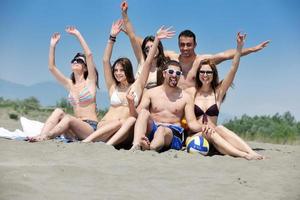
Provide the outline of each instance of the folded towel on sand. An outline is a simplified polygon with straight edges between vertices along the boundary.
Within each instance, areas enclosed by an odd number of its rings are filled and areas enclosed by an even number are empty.
[[[23,132],[22,130],[17,129],[14,131],[10,131],[2,127],[0,127],[0,137],[16,140],[24,140],[28,137],[32,137],[37,135],[40,134],[41,131],[44,125],[44,123],[37,121],[28,119],[24,117],[21,117],[20,120]],[[55,139],[66,143],[76,141],[76,140],[66,138],[62,135],[63,136],[56,137]]]
[[[41,131],[44,124],[44,123],[37,121],[28,119],[24,117],[21,117],[20,120],[23,131],[17,129],[14,131],[10,131],[2,127],[0,127],[0,137],[2,137],[10,139],[19,139],[21,140],[27,137],[32,137],[38,135]]]

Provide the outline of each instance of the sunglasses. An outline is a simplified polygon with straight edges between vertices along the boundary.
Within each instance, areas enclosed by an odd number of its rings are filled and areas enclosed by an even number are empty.
[[[182,72],[180,71],[175,70],[171,69],[167,69],[165,70],[168,74],[173,75],[175,72],[176,76],[178,76],[182,75]]]
[[[200,74],[202,74],[213,75],[213,71],[210,71],[200,70]]]
[[[74,58],[71,62],[72,64],[76,64],[76,63],[80,64],[84,64],[85,66],[85,64],[84,60],[83,60],[79,58]]]

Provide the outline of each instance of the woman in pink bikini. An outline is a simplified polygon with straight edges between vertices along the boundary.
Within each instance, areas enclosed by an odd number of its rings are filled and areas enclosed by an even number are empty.
[[[29,141],[33,142],[52,139],[63,134],[67,139],[83,140],[96,130],[98,122],[96,108],[96,91],[98,87],[98,73],[95,66],[92,53],[80,32],[74,27],[67,27],[66,32],[76,37],[82,46],[84,53],[77,53],[71,62],[72,72],[71,77],[69,78],[63,75],[56,66],[55,61],[55,48],[60,39],[60,33],[54,33],[51,38],[49,56],[49,69],[59,83],[64,86],[69,93],[68,99],[74,110],[74,116],[67,114],[60,108],[56,108],[45,123],[40,134],[34,137],[28,138]]]

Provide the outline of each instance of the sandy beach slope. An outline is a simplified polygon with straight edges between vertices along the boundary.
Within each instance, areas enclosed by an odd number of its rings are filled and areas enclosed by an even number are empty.
[[[251,147],[257,150],[270,158],[262,161],[252,161],[224,156],[204,157],[200,155],[193,155],[185,152],[169,151],[160,154],[153,152],[131,152],[123,150],[119,151],[102,143],[85,144],[79,143],[63,143],[56,141],[49,141],[37,143],[31,143],[0,139],[0,200],[12,199],[16,200],[51,199],[191,199],[265,199],[300,199],[300,146],[265,144],[267,143],[250,143]]]

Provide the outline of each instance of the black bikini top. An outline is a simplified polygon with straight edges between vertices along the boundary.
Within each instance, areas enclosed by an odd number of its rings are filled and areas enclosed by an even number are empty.
[[[199,106],[198,107],[195,103],[194,108],[195,115],[197,119],[203,115],[203,123],[208,122],[207,116],[211,116],[211,117],[220,115],[219,114],[219,110],[217,105],[216,103],[212,105],[204,112]],[[216,101],[216,96],[215,98],[215,103]]]

